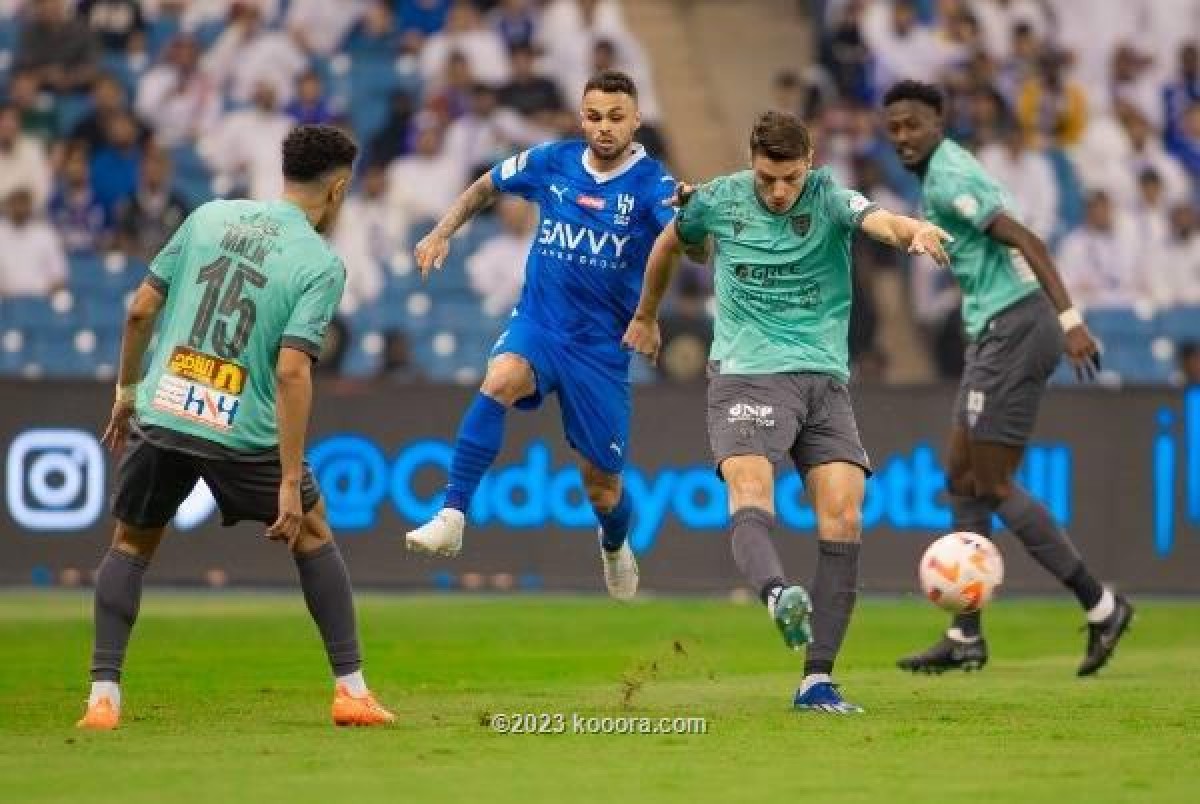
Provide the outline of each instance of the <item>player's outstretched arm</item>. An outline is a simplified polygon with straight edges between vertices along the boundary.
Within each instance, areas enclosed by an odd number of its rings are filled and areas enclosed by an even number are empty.
[[[500,194],[492,180],[491,172],[482,175],[462,193],[430,233],[417,244],[414,254],[422,277],[426,277],[433,270],[441,268],[449,252],[449,241],[459,228],[478,213],[492,204]]]
[[[988,227],[987,234],[997,241],[1018,251],[1028,264],[1057,311],[1066,336],[1065,351],[1074,368],[1078,379],[1092,379],[1100,366],[1098,344],[1083,321],[1082,316],[1073,305],[1068,291],[1045,244],[1038,235],[1007,214],[1000,212]]]
[[[860,225],[863,231],[874,239],[897,248],[906,248],[909,253],[918,254],[927,254],[943,267],[949,265],[950,260],[942,243],[952,241],[952,237],[942,229],[930,223],[894,213],[883,209],[876,209],[865,216]]]
[[[285,542],[292,548],[300,534],[303,516],[301,490],[305,436],[310,413],[312,396],[311,357],[303,351],[285,346],[280,349],[276,367],[278,436],[282,478],[279,491],[279,508],[277,520],[267,529],[268,538]]]
[[[102,442],[115,454],[119,454],[123,447],[129,431],[130,421],[135,410],[137,385],[140,380],[144,357],[153,333],[156,322],[165,302],[165,295],[151,283],[143,282],[136,291],[126,316],[122,341],[116,398],[109,422],[102,437]]]
[[[680,239],[674,225],[667,225],[657,238],[649,256],[638,306],[622,340],[623,347],[643,355],[655,363],[661,344],[661,334],[658,322],[659,309],[676,269],[684,244]]]

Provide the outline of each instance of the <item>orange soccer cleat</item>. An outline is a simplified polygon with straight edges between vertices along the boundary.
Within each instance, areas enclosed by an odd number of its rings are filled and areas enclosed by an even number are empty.
[[[343,684],[337,684],[332,709],[332,718],[336,726],[372,726],[389,724],[395,722],[395,716],[378,703],[370,692],[358,697],[353,696]]]
[[[120,716],[119,710],[109,697],[102,697],[93,703],[89,703],[86,713],[76,724],[77,728],[100,731],[117,729]]]

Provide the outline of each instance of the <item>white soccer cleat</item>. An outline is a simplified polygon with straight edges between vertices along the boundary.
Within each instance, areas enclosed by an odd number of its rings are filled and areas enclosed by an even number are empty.
[[[443,508],[429,522],[406,534],[406,545],[409,550],[444,557],[454,557],[461,551],[465,520],[464,513],[455,509]]]
[[[609,593],[612,598],[622,601],[628,601],[634,598],[637,592],[639,577],[637,563],[627,541],[616,552],[610,552],[600,547],[605,582]]]

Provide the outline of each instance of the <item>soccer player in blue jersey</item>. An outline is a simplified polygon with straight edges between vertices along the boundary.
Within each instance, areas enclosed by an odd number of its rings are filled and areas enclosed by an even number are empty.
[[[459,425],[443,509],[428,523],[406,534],[409,549],[445,556],[455,556],[461,548],[466,512],[482,477],[501,448],[505,418],[510,408],[535,409],[549,394],[558,393],[566,439],[581,456],[581,472],[588,497],[599,521],[602,564],[608,592],[623,601],[636,595],[637,566],[626,540],[633,507],[620,479],[627,455],[631,402],[628,376],[630,355],[620,344],[637,305],[647,256],[658,235],[673,218],[674,179],[632,139],[640,123],[635,85],[626,74],[607,70],[594,76],[585,87],[581,111],[584,139],[544,144],[509,158],[474,182],[414,250],[422,275],[443,266],[455,231],[504,192],[516,194],[539,205],[540,224],[526,263],[526,283],[509,325],[494,347],[482,385]]]

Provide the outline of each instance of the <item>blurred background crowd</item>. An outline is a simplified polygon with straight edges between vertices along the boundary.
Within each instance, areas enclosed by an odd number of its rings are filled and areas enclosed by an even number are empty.
[[[887,88],[902,77],[941,83],[949,100],[948,128],[1010,192],[1024,222],[1048,242],[1074,298],[1104,342],[1109,379],[1148,383],[1200,381],[1194,341],[1200,337],[1200,138],[1200,2],[1185,0],[829,0],[801,5],[813,13],[818,61],[806,69],[779,71],[771,85],[775,105],[803,114],[817,128],[818,161],[832,165],[840,177],[883,203],[918,210],[919,181],[901,167],[879,127],[878,102]],[[948,275],[917,265],[906,274],[911,304],[940,377],[955,377],[961,369],[962,349],[957,290]],[[887,359],[878,337],[884,326],[868,287],[872,272],[906,270],[898,254],[861,242],[856,261],[860,293],[853,349],[866,373]]]
[[[351,128],[364,148],[354,192],[333,238],[348,267],[348,288],[323,367],[343,378],[474,382],[522,286],[524,256],[537,221],[529,205],[508,199],[462,233],[447,268],[425,284],[412,271],[411,245],[478,172],[518,149],[576,132],[576,100],[593,70],[616,66],[638,82],[644,126],[638,140],[664,160],[689,139],[665,120],[659,96],[678,89],[654,80],[648,49],[631,23],[633,6],[661,0],[220,0],[0,0],[0,375],[112,377],[125,299],[170,233],[196,205],[216,196],[273,197],[280,189],[278,146],[290,125],[331,121]],[[900,76],[940,81],[950,97],[950,128],[1012,192],[1024,220],[1052,245],[1072,291],[1103,340],[1110,381],[1161,383],[1200,380],[1200,222],[1196,213],[1200,190],[1200,2],[1193,0],[815,0],[783,5],[813,31],[812,63],[783,69],[746,91],[803,116],[816,129],[817,162],[831,165],[842,181],[897,209],[915,209],[918,184],[898,163],[878,128],[877,99]],[[857,375],[863,382],[894,381],[905,351],[920,350],[928,379],[957,376],[962,348],[957,293],[947,275],[861,240],[856,247],[856,309],[851,339]],[[710,325],[711,276],[703,266],[687,265],[663,325],[667,342],[659,369],[637,366],[637,380],[692,379],[701,374]],[[753,0],[732,0],[746,7],[746,25],[769,24]],[[902,304],[884,291],[902,287]]]

